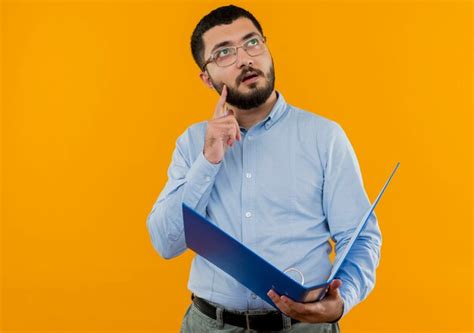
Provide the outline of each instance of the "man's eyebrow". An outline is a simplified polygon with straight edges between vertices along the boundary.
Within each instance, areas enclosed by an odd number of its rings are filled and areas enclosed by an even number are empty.
[[[211,53],[211,54],[217,49],[223,46],[227,46],[233,44],[229,41],[224,41],[217,44],[212,48]],[[255,35],[260,35],[256,32],[252,32],[248,33],[241,38],[241,41],[243,41]]]

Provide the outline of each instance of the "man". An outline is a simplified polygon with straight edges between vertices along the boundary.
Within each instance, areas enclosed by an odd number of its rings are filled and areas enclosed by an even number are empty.
[[[283,271],[295,267],[304,277],[305,283],[312,285],[325,281],[331,270],[329,237],[335,241],[336,256],[342,252],[358,222],[370,206],[355,153],[343,129],[336,122],[287,104],[282,94],[274,89],[275,78],[273,60],[260,24],[251,13],[241,8],[232,5],[218,8],[203,17],[194,30],[191,41],[192,54],[201,71],[199,75],[204,84],[220,94],[212,119],[191,125],[178,139],[168,172],[169,179],[147,218],[147,225],[154,248],[166,259],[174,258],[186,250],[181,207],[183,202],[209,218],[218,226]],[[268,304],[227,274],[198,255],[193,259],[188,286],[193,300],[184,317],[181,332],[212,332],[222,330],[229,332],[265,331],[306,332],[339,332],[338,321],[355,305],[365,299],[374,287],[375,271],[380,259],[381,237],[376,216],[372,215],[346,260],[337,279],[333,281],[325,298],[318,302],[298,303],[269,291],[273,304]]]

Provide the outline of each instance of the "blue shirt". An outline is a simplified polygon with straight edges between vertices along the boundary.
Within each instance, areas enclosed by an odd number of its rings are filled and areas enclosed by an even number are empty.
[[[203,152],[207,120],[189,126],[178,139],[168,171],[168,180],[147,218],[147,227],[155,250],[165,259],[177,257],[186,250],[181,205],[184,201],[282,271],[295,267],[304,274],[304,285],[316,285],[327,280],[332,266],[329,256],[332,249],[329,239],[334,240],[336,256],[341,254],[361,218],[371,206],[365,190],[357,157],[342,127],[334,121],[287,104],[282,94],[277,91],[278,98],[268,116],[247,130],[241,128],[242,139],[229,148],[220,164],[213,164],[204,157]],[[380,259],[381,235],[376,215],[372,214],[337,275],[343,282],[340,290],[344,303],[344,315],[355,305],[365,299],[374,287],[375,271]],[[197,254],[192,261],[188,289],[196,295],[231,310],[276,310],[275,305],[269,305],[233,278]],[[287,273],[299,281],[300,276],[293,271]]]

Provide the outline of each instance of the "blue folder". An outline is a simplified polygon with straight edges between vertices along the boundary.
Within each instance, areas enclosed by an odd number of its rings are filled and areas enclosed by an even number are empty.
[[[305,286],[280,270],[232,236],[222,230],[211,221],[184,203],[182,205],[186,246],[230,275],[273,307],[273,301],[268,297],[267,292],[272,288],[280,295],[285,295],[297,302],[306,303],[321,300],[326,293],[329,285],[336,276],[346,257],[379,201],[386,188],[390,182],[400,163],[398,162],[376,199],[359,223],[342,253],[337,255],[328,279],[322,283],[310,286]]]

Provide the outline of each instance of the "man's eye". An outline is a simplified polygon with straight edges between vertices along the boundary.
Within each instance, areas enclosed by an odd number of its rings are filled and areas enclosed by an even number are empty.
[[[218,57],[222,57],[226,56],[230,54],[230,50],[227,48],[217,51],[216,56]]]
[[[254,46],[259,44],[259,40],[256,38],[254,38],[250,40],[247,42],[248,47],[249,46]]]

